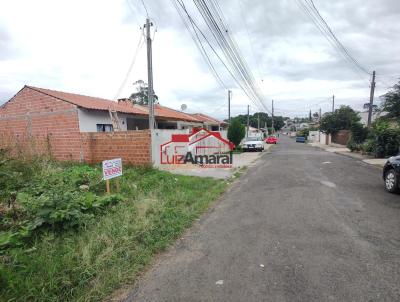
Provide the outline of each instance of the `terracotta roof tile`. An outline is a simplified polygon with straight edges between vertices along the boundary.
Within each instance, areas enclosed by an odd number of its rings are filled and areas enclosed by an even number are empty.
[[[221,124],[227,124],[226,122],[222,121],[207,115],[200,113],[191,114],[197,119],[202,121],[206,123],[218,125]]]
[[[148,115],[148,113],[133,106],[129,106],[125,104],[120,104],[117,102],[105,99],[76,94],[46,89],[30,86],[26,86],[26,87],[39,92],[56,98],[73,104],[83,108],[89,109],[100,110],[105,110],[109,111],[110,107],[118,112],[142,115]]]
[[[83,108],[97,110],[104,110],[108,111],[111,107],[118,112],[131,114],[148,115],[148,106],[134,105],[128,101],[122,99],[118,102],[106,99],[59,91],[30,86],[26,86],[23,88],[28,88],[36,91],[56,98],[70,103]],[[211,121],[211,120],[215,123],[222,122],[202,114],[197,114],[198,116],[186,113],[156,104],[155,107],[155,116],[160,119],[179,120],[190,122],[201,123],[205,122],[205,116]]]
[[[203,122],[192,115],[182,112],[166,107],[156,104],[155,107],[155,116],[161,118],[165,119],[182,120],[184,121],[201,123]],[[148,113],[148,106],[144,106],[135,104],[134,107],[144,110]]]

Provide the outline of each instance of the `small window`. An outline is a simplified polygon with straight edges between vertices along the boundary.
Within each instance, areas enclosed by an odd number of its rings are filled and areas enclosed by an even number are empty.
[[[97,132],[111,132],[113,131],[113,127],[112,124],[97,124]]]

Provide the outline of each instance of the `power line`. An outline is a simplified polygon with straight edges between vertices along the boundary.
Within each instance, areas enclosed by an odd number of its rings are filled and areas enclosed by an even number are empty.
[[[371,75],[371,72],[369,71],[364,67],[351,55],[347,49],[340,41],[336,36],[329,25],[321,15],[315,5],[313,1],[314,0],[308,0],[311,4],[312,8],[317,14],[317,15],[319,18],[325,25],[329,32],[337,43],[339,47],[343,50],[346,55],[355,65],[357,67],[362,71],[368,75]]]
[[[238,78],[240,78],[245,92],[250,98],[256,106],[268,112],[268,109],[263,102],[261,94],[252,74],[246,62],[240,52],[236,42],[230,34],[230,31],[223,16],[221,8],[219,6],[218,2],[211,0],[192,0],[197,8],[219,47],[231,68]]]
[[[145,3],[144,0],[141,0],[141,2],[145,10],[147,18],[148,17],[149,19],[149,16],[147,8]]]
[[[242,0],[238,0],[242,17],[244,24],[245,29],[249,42],[250,48],[254,61],[254,63],[258,72],[260,79],[262,79],[261,71],[260,68],[255,59],[256,58],[255,53],[253,46],[253,45],[248,28],[248,25],[246,17],[244,13],[244,6],[242,2]]]
[[[216,80],[222,88],[227,89],[229,89],[227,87],[216,71],[216,70],[204,47],[193,22],[190,22],[192,30],[190,28],[184,16],[174,0],[171,0],[174,6],[181,18],[187,30],[191,36],[192,40],[195,42],[196,46],[201,54],[203,58],[206,62],[211,72]]]
[[[114,98],[116,100],[118,99],[122,90],[125,86],[131,72],[135,64],[139,51],[143,45],[144,43],[143,35],[140,35],[140,38],[137,46],[132,60],[127,72],[119,88]]]
[[[365,76],[364,74],[371,75],[354,57],[350,55],[349,51],[346,49],[333,32],[329,25],[327,23],[322,17],[316,7],[314,2],[309,2],[306,0],[302,1],[300,0],[296,0],[296,3],[298,6],[313,23],[320,32],[331,45],[345,60],[350,68],[363,80],[365,80]]]
[[[216,50],[208,39],[207,37],[194,20],[186,8],[185,3],[184,5],[183,1],[176,0],[176,1],[182,9],[183,11],[186,15],[188,19],[195,28],[201,35],[201,36],[207,44],[212,51],[223,65],[238,85],[250,99],[251,100],[256,104],[258,104],[257,103],[253,96],[248,89],[248,87],[244,86],[243,85],[239,80],[234,73],[227,65]],[[229,60],[228,63],[229,65]]]

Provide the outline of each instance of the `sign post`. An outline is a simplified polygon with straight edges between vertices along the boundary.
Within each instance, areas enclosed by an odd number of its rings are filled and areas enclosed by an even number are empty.
[[[107,194],[110,194],[110,179],[122,176],[122,159],[120,158],[115,158],[117,159],[106,160],[102,162],[103,178],[106,182],[106,186]],[[117,191],[119,192],[120,189],[119,180],[117,180]]]

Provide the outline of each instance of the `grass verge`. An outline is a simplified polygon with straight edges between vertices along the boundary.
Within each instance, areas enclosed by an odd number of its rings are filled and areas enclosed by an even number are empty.
[[[99,301],[126,283],[132,283],[156,253],[164,249],[180,236],[207,207],[223,193],[227,185],[227,181],[187,176],[179,176],[157,170],[128,168],[124,172],[124,176],[121,180],[121,194],[124,199],[79,227],[60,231],[46,229],[39,233],[34,233],[29,243],[8,249],[0,254],[0,300],[9,301]]]

